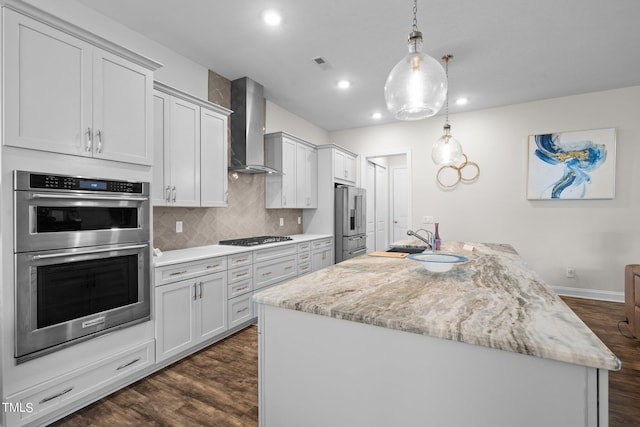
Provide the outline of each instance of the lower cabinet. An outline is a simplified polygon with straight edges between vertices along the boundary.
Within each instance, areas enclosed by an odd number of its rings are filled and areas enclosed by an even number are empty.
[[[333,244],[333,238],[326,238],[313,241],[311,245],[311,270],[314,271],[330,266],[334,263]]]
[[[220,272],[156,287],[155,291],[156,313],[156,361],[162,361],[185,350],[198,343],[213,337],[226,331],[228,327],[227,310],[227,272]]]
[[[154,364],[154,341],[149,341],[122,352],[111,356],[40,384],[21,392],[8,396],[6,404],[16,408],[21,408],[21,411],[7,411],[7,426],[19,426],[31,423],[81,399],[92,393]]]

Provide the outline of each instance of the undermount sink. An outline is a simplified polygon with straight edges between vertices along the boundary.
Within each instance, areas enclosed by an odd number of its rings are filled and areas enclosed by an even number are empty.
[[[387,250],[386,252],[395,252],[412,254],[421,253],[427,249],[427,247],[421,246],[394,246]]]

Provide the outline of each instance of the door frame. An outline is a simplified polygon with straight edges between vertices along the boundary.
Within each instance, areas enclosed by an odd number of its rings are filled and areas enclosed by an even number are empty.
[[[401,150],[395,150],[394,149],[381,151],[362,153],[360,156],[360,166],[359,170],[360,174],[359,181],[363,187],[367,183],[366,176],[367,163],[371,158],[386,157],[404,155],[406,160],[406,166],[408,174],[408,194],[407,201],[408,223],[409,225],[413,223],[412,218],[413,214],[412,207],[412,160],[411,149]],[[391,215],[388,215],[388,229],[391,230],[392,224],[392,220]],[[392,197],[389,197],[389,201],[391,201]]]

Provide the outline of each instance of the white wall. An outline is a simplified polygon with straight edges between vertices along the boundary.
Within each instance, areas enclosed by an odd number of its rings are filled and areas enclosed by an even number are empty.
[[[266,133],[278,132],[283,131],[316,145],[329,144],[329,133],[325,130],[313,124],[290,112],[267,100],[266,105]]]
[[[502,242],[511,244],[548,285],[623,293],[625,264],[640,262],[640,170],[636,163],[640,156],[640,86],[623,89],[573,96],[452,115],[450,119],[453,134],[461,143],[469,159],[480,164],[481,176],[477,182],[446,191],[439,189],[435,180],[436,167],[430,159],[431,145],[441,136],[444,117],[440,116],[416,122],[403,122],[329,133],[332,142],[359,153],[384,151],[392,147],[397,150],[412,150],[412,173],[413,227],[418,228],[423,215],[434,215],[440,223],[440,232],[443,240],[479,242]],[[607,127],[616,127],[617,143],[616,195],[613,200],[527,201],[527,137],[532,134]],[[565,269],[569,266],[576,268],[577,278],[565,278]]]
[[[154,72],[154,79],[203,99],[208,99],[208,69],[204,66],[188,59],[172,50],[151,40],[113,20],[72,0],[63,1],[39,0],[25,0],[23,1],[106,39],[163,64],[163,67]]]

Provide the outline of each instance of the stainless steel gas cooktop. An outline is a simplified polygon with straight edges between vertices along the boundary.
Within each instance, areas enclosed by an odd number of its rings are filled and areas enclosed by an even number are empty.
[[[221,245],[250,246],[258,245],[263,244],[280,242],[293,240],[292,238],[287,236],[258,236],[256,237],[243,238],[227,240],[219,241],[220,246]]]

